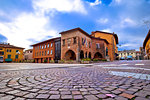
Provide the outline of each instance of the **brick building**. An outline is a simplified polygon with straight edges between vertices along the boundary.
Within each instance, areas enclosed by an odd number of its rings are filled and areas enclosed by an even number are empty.
[[[48,61],[56,59],[60,60],[60,48],[61,50],[60,43],[60,37],[56,38],[53,38],[42,42],[31,45],[33,46],[33,57],[35,61],[35,62],[40,63],[45,62],[43,61],[48,62],[50,62]]]
[[[108,57],[107,55],[108,59],[110,59],[112,61],[118,58],[118,50],[117,46],[118,42],[118,38],[117,34],[113,33],[111,33],[100,31],[93,31],[91,35],[92,36],[97,38],[101,38],[107,40],[109,44],[108,45]]]
[[[113,35],[116,38],[113,38],[115,42],[114,43],[115,46],[109,46],[113,44],[108,40],[104,38],[98,37],[92,34],[90,35],[80,28],[77,28],[73,29],[61,32],[61,37],[57,38],[50,39],[33,45],[33,57],[35,60],[35,62],[44,62],[44,58],[45,59],[49,62],[51,60],[57,59],[58,60],[62,59],[65,60],[74,60],[79,61],[84,58],[92,58],[90,59],[98,58],[100,59],[105,58],[109,58],[112,60],[114,60],[113,56],[110,56],[112,52],[108,49],[114,50],[113,52],[115,53],[115,51],[118,48],[115,48],[117,43],[118,43],[118,39],[117,35]],[[52,42],[53,46],[51,47],[49,46]],[[107,36],[112,38],[110,34],[106,34],[109,35]],[[49,54],[50,50],[52,53]]]
[[[108,41],[104,39],[98,38],[93,37],[81,29],[80,28],[77,28],[73,29],[59,33],[61,34],[61,59],[68,60],[73,60],[80,61],[80,59],[87,58],[92,58],[90,59],[99,58],[105,58],[107,53],[106,54],[106,50],[108,45]]]

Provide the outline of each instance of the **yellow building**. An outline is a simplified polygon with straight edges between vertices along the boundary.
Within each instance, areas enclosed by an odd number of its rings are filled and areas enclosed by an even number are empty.
[[[25,48],[17,47],[9,44],[9,43],[7,44],[0,44],[0,62],[19,62],[23,60],[23,49]]]
[[[118,38],[117,34],[111,33],[100,31],[95,31],[93,32],[92,32],[91,36],[93,36],[97,38],[99,38],[106,39],[108,42],[109,43],[108,48],[108,58],[111,60],[109,61],[113,61],[117,59],[118,57],[118,50],[117,46],[118,42]]]
[[[146,54],[145,59],[150,59],[150,29],[145,39],[143,45],[144,50],[145,48],[145,52]]]

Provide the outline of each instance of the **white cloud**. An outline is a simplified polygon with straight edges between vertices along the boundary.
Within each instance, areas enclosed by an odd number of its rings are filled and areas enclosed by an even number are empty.
[[[127,27],[136,26],[137,25],[135,21],[129,18],[126,18],[122,20],[120,24],[121,24],[121,27]]]
[[[100,31],[106,32],[110,32],[111,33],[112,32],[111,29],[107,28],[108,29],[104,29]]]
[[[101,18],[97,20],[98,23],[105,24],[109,21],[108,20],[107,18]]]
[[[51,22],[53,13],[55,13],[55,11],[64,12],[77,12],[85,14],[86,12],[86,11],[81,0],[33,0],[32,3],[33,9],[34,7],[34,12],[30,13],[19,13],[19,15],[10,22],[0,22],[0,33],[6,37],[8,38],[7,42],[14,45],[23,47],[27,49],[31,47],[28,47],[36,42],[34,41],[40,41],[48,39],[48,37],[55,37],[60,36],[57,31],[53,29],[52,24]],[[4,12],[0,11],[0,15],[4,17],[6,15]],[[49,17],[44,15],[48,13],[50,13]],[[7,15],[8,17],[8,14]]]
[[[26,13],[24,13],[22,14],[16,18],[15,19],[14,21],[10,22],[6,22],[0,23],[0,33],[8,38],[8,39],[7,43],[8,42],[12,44],[17,46],[21,46],[27,48],[29,48],[29,45],[33,44],[31,43],[33,42],[28,40],[30,39],[34,39],[32,40],[40,41],[44,39],[45,37],[50,36],[56,37],[57,35],[57,31],[56,31],[52,29],[46,29],[45,26],[49,24],[49,19],[43,16],[38,16],[31,13],[30,14]]]
[[[55,10],[61,12],[72,12],[72,11],[86,14],[87,13],[85,9],[82,1],[80,0],[33,0],[34,8],[35,9],[41,11],[43,13],[47,13],[53,11],[51,10]]]
[[[120,3],[122,1],[120,0],[115,0],[116,3]]]
[[[95,2],[94,3],[90,3],[90,6],[93,6],[101,4],[103,2],[100,0],[95,0]]]

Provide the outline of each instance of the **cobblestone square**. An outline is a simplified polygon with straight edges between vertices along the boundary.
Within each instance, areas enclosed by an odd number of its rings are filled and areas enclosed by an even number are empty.
[[[52,64],[31,64],[33,63],[25,64],[20,63],[16,64],[12,64],[0,63],[0,100],[28,100],[32,99],[34,100],[43,99],[58,100],[62,99],[73,100],[150,100],[150,61],[116,61],[114,62],[105,62],[90,64]],[[27,66],[27,68],[24,67]]]

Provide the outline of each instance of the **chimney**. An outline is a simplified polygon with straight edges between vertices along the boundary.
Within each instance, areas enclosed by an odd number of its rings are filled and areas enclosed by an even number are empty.
[[[10,45],[10,43],[7,44]]]

